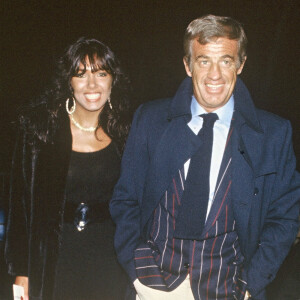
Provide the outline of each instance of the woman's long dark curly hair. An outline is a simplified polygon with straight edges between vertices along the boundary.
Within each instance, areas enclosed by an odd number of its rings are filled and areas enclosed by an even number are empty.
[[[97,128],[102,127],[104,131],[118,146],[121,151],[123,150],[130,126],[131,118],[131,113],[128,96],[129,88],[129,81],[122,71],[118,60],[108,46],[95,39],[90,39],[83,37],[77,40],[74,44],[70,45],[58,62],[54,78],[50,87],[45,92],[33,105],[35,108],[40,105],[46,105],[47,122],[44,115],[36,113],[30,117],[31,129],[36,136],[41,140],[45,142],[51,142],[53,135],[58,127],[58,114],[60,110],[65,109],[66,100],[73,97],[73,90],[71,84],[72,77],[78,74],[80,62],[84,67],[85,73],[87,58],[92,71],[104,70],[110,74],[113,79],[110,100],[111,98],[112,110],[107,101],[99,115],[99,120]],[[21,123],[27,123],[24,117]]]

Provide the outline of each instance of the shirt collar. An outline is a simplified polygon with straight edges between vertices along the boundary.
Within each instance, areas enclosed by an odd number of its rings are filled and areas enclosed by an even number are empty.
[[[225,125],[230,126],[231,121],[234,109],[234,96],[232,95],[226,104],[220,108],[214,111],[218,116],[219,120],[218,121],[225,124]],[[191,104],[191,110],[192,118],[208,112],[198,103],[196,99],[193,94]]]

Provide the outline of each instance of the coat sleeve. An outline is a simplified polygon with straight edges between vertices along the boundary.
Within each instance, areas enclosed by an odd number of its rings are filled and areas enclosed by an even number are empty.
[[[296,170],[296,164],[295,157],[292,145],[292,131],[289,121],[288,125],[283,128],[285,132],[284,138],[275,142],[280,146],[277,154],[278,160],[278,165],[270,201],[265,220],[260,237],[259,245],[246,270],[248,288],[254,299],[263,299],[260,296],[264,289],[274,278],[280,266],[287,255],[299,229],[299,224],[298,220],[299,216],[300,180],[298,172]]]
[[[7,226],[5,250],[5,255],[9,274],[15,276],[28,276],[28,221],[26,212],[25,195],[25,170],[26,152],[25,148],[26,140],[25,134],[23,134],[22,130],[19,130],[13,154],[10,178],[9,199],[9,208],[7,222]]]
[[[136,280],[136,275],[134,263],[134,253],[140,238],[140,205],[143,186],[149,161],[146,142],[146,133],[140,124],[140,117],[142,106],[138,108],[135,114],[125,149],[122,160],[120,179],[115,187],[112,199],[110,203],[110,212],[113,219],[116,224],[115,243],[115,248],[119,261],[128,274],[132,281]]]

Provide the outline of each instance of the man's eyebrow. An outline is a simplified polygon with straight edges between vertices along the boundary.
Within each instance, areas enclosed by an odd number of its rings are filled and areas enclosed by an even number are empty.
[[[198,55],[196,58],[196,60],[201,59],[209,59],[210,57],[206,55]],[[228,54],[221,56],[221,59],[228,58],[232,60],[234,60],[234,57]]]
[[[201,59],[209,59],[209,56],[205,55],[198,55],[196,58],[196,60]]]
[[[222,59],[227,58],[228,58],[232,60],[234,60],[234,57],[230,55],[226,54],[227,55],[224,55],[220,58],[224,58]]]

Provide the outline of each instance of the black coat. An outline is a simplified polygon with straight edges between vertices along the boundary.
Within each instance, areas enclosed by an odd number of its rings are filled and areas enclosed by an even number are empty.
[[[13,156],[10,184],[10,206],[7,225],[6,260],[8,264],[9,273],[14,276],[29,276],[29,293],[30,299],[52,299],[55,273],[55,267],[57,262],[65,201],[65,187],[72,145],[72,139],[68,115],[64,109],[59,110],[57,121],[58,127],[53,134],[52,142],[44,142],[31,133],[32,119],[41,120],[40,125],[49,126],[49,116],[43,105],[35,109],[19,129]]]

